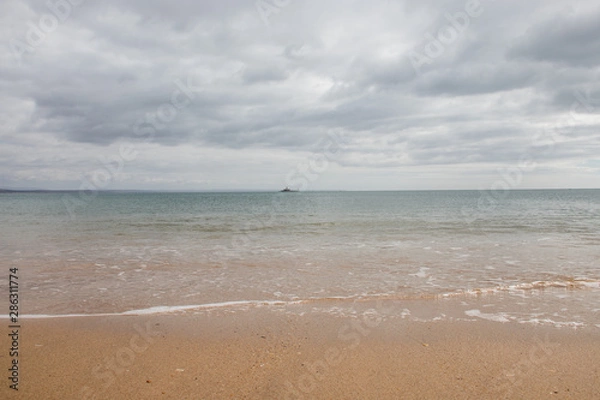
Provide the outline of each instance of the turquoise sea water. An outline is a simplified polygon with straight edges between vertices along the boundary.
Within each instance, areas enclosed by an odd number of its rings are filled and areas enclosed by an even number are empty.
[[[478,305],[479,314],[490,318],[593,326],[599,324],[600,298],[600,190],[526,190],[493,194],[475,191],[243,193],[0,193],[0,219],[3,229],[0,262],[4,268],[19,267],[23,278],[23,308],[29,314],[115,313],[158,307],[193,306],[220,303],[222,307],[259,302],[294,303],[336,298],[348,308],[358,301],[378,299],[404,300],[462,298],[467,303],[484,295],[487,303]]]

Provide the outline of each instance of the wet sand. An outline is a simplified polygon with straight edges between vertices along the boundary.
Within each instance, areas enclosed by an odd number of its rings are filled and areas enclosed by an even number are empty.
[[[5,377],[0,397],[28,399],[316,399],[523,399],[598,399],[600,395],[600,330],[561,328],[483,321],[418,322],[398,319],[381,320],[374,312],[350,318],[311,313],[290,315],[263,308],[232,312],[224,310],[198,314],[58,318],[22,320],[19,393],[9,389]],[[4,350],[0,356],[0,362],[5,372],[11,361]]]

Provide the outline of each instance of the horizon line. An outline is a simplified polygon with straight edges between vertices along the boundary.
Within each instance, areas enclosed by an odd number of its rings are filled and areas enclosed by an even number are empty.
[[[204,190],[182,189],[106,189],[102,190],[95,190],[92,192],[103,193],[129,192],[164,193],[277,193],[282,191],[279,189],[214,189]],[[483,192],[490,191],[494,189],[343,189],[309,190],[298,190],[294,193],[305,192],[310,192],[314,193],[319,192],[413,192],[436,191],[479,191]],[[34,189],[0,188],[0,193],[74,193],[82,192],[80,189]],[[600,187],[593,188],[581,187],[564,187],[558,188],[549,187],[545,188],[511,188],[493,191],[522,191],[545,190],[600,190]]]

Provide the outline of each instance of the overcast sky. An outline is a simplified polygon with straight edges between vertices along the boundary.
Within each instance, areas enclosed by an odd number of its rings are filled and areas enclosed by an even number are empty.
[[[385,0],[363,1],[238,0],[232,1],[84,0],[38,0],[5,0],[0,3],[0,37],[5,48],[0,54],[0,187],[62,189],[77,188],[195,190],[279,189],[287,185],[305,190],[366,190],[600,187],[600,6],[597,1],[490,1],[417,1]]]

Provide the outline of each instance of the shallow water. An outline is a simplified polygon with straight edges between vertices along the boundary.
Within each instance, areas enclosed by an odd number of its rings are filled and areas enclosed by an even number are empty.
[[[465,302],[466,317],[479,318],[494,315],[497,320],[594,326],[600,323],[600,190],[539,190],[507,192],[493,199],[488,194],[474,191],[243,193],[98,193],[82,197],[77,193],[24,193],[0,195],[0,218],[3,228],[0,261],[3,267],[20,267],[22,310],[27,314],[121,313],[133,310],[160,312],[179,309],[169,307],[210,304],[214,307],[237,307],[255,302],[272,307],[336,298],[336,312],[351,311],[353,304],[384,299],[393,302],[426,299],[433,301],[459,297]]]

